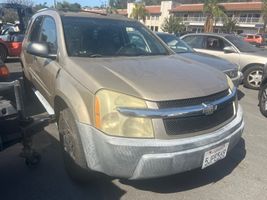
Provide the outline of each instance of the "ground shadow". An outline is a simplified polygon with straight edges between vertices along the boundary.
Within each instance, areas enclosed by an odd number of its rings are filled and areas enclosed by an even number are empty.
[[[238,89],[237,91],[237,95],[239,102],[245,95],[242,91]]]
[[[15,63],[20,62],[20,58],[18,57],[9,57],[11,58],[7,58],[5,61],[5,63]]]
[[[121,183],[129,185],[140,190],[151,191],[157,193],[174,193],[189,190],[219,181],[220,180],[231,173],[245,157],[246,153],[245,147],[245,143],[244,139],[241,139],[234,149],[231,150],[228,155],[224,160],[220,161],[214,165],[207,168],[203,170],[199,169],[180,174],[175,175],[167,177],[160,178],[154,179],[133,181],[125,180],[120,180]]]
[[[81,184],[76,183],[70,179],[65,170],[60,148],[59,141],[50,135],[52,134],[44,131],[35,137],[34,144],[35,148],[42,156],[41,162],[34,168],[28,168],[24,163],[23,159],[18,156],[22,147],[20,144],[14,146],[0,153],[0,178],[1,176],[0,189],[1,199],[9,200],[14,199],[46,200],[50,199],[67,200],[112,199],[119,200],[125,193],[125,191],[116,186],[112,181],[104,176],[89,180],[85,183]]]

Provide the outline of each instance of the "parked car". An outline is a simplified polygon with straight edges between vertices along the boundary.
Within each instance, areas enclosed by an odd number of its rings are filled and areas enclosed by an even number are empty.
[[[223,58],[239,65],[240,69],[244,76],[243,82],[245,87],[253,89],[259,89],[262,77],[262,69],[267,61],[267,51],[257,48],[244,41],[239,37],[234,35],[226,34],[204,33],[199,33],[195,34],[189,34],[180,38],[183,40],[193,48],[197,51],[217,56]]]
[[[216,69],[200,64],[176,54],[154,34],[139,22],[116,15],[107,15],[85,12],[61,12],[51,9],[46,9],[36,13],[29,24],[23,44],[21,57],[24,75],[28,81],[40,94],[43,105],[48,109],[53,108],[57,122],[66,168],[71,177],[77,180],[82,179],[84,173],[93,172],[99,172],[112,176],[133,179],[140,179],[164,176],[182,172],[201,167],[204,168],[225,157],[240,139],[244,126],[242,114],[242,109],[238,104],[236,96],[236,90],[230,78]]]
[[[223,72],[229,76],[232,80],[235,86],[238,87],[238,85],[242,82],[243,78],[243,73],[238,70],[238,66],[237,65],[226,60],[218,57],[203,53],[197,52],[191,47],[183,41],[174,35],[166,33],[162,33],[158,32],[156,34],[175,52],[183,56],[201,63],[203,63],[210,66],[215,68]]]
[[[267,65],[265,65],[265,67],[263,69],[263,75],[262,82],[260,88],[258,97],[259,101],[259,107],[262,114],[266,117],[267,117]]]
[[[256,46],[260,46],[264,45],[265,40],[264,39],[262,35],[258,34],[241,34],[242,37],[244,41]]]
[[[3,9],[8,9],[14,11],[17,15],[20,21],[15,24],[6,24],[2,26],[2,28],[0,36],[0,59],[4,62],[8,56],[11,57],[19,57],[21,52],[21,47],[24,36],[25,27],[25,23],[27,23],[27,21],[28,17],[32,15],[32,10],[31,8],[24,5],[11,3],[0,3],[0,12],[3,16],[5,13]],[[20,30],[16,32],[15,30]]]

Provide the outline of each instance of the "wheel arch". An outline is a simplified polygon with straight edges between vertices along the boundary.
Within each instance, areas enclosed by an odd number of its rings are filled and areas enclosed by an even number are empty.
[[[248,69],[251,67],[255,66],[259,66],[264,67],[264,64],[260,63],[251,63],[249,64],[248,64],[244,67],[241,69],[242,73],[243,73]]]

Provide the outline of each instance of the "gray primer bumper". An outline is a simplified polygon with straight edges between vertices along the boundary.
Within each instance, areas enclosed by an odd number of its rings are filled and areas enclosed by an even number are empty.
[[[182,172],[197,168],[202,166],[203,157],[205,152],[224,143],[229,142],[228,152],[237,144],[242,134],[244,127],[243,115],[241,106],[239,106],[237,116],[229,123],[223,127],[213,132],[206,134],[188,138],[164,140],[154,139],[140,139],[124,138],[108,136],[91,126],[86,124],[77,123],[81,137],[84,150],[88,166],[92,170],[101,172],[111,176],[128,178],[131,179],[141,179],[165,176]]]

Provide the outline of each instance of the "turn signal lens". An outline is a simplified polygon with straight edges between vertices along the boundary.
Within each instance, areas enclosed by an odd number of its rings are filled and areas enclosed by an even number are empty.
[[[0,77],[7,78],[9,76],[9,72],[8,68],[4,65],[5,66],[1,66],[0,69]]]

